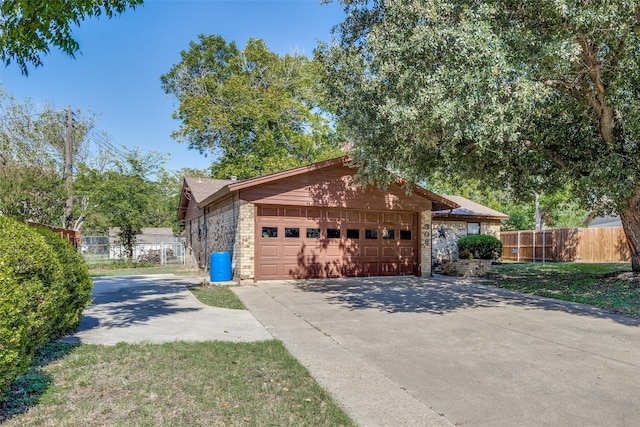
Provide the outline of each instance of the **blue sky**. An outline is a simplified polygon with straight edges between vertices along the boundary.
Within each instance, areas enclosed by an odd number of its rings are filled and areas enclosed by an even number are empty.
[[[159,78],[180,60],[180,53],[200,34],[219,34],[229,41],[235,40],[239,47],[244,47],[246,40],[251,37],[264,39],[271,50],[280,54],[297,52],[311,56],[318,40],[330,41],[330,28],[342,21],[344,14],[338,3],[321,4],[320,0],[260,1],[217,1],[147,0],[145,4],[110,20],[105,18],[85,20],[73,35],[80,44],[80,53],[73,59],[55,50],[43,58],[44,66],[31,69],[25,78],[14,64],[0,70],[0,81],[19,101],[29,97],[35,104],[48,102],[61,109],[68,106],[100,115],[97,130],[107,132],[114,142],[129,148],[137,146],[146,151],[153,150],[172,154],[166,166],[172,170],[184,167],[205,168],[211,163],[211,157],[206,157],[171,138],[170,133],[179,126],[179,122],[170,118],[176,102],[165,95],[161,88]]]

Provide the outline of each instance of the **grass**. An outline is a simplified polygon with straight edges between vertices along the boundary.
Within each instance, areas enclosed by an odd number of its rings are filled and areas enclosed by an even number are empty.
[[[286,350],[279,340],[251,343],[207,342],[200,343],[122,344],[114,346],[79,345],[51,343],[38,353],[37,360],[28,373],[15,382],[0,404],[0,422],[8,426],[193,426],[353,426],[353,422],[297,361]]]
[[[198,285],[200,286],[194,286],[189,288],[199,301],[210,306],[234,309],[247,309],[242,302],[233,292],[229,286]]]
[[[488,278],[494,281],[497,286],[525,293],[588,304],[600,307],[614,313],[629,317],[640,318],[640,275],[631,272],[629,263],[588,264],[584,263],[526,263],[524,264],[507,264],[494,268]]]
[[[181,265],[166,265],[164,266],[156,264],[117,263],[109,263],[99,265],[89,266],[89,272],[92,277],[109,276],[124,276],[135,275],[158,274],[175,274],[179,275],[202,274],[201,272],[186,269]]]

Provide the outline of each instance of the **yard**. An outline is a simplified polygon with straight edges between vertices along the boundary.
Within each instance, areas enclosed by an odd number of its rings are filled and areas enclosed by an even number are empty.
[[[496,286],[524,293],[594,305],[620,315],[636,318],[640,318],[640,275],[632,273],[629,263],[602,263],[598,264],[576,263],[517,263],[507,264],[494,268],[488,278],[493,281]]]
[[[0,398],[0,423],[9,426],[98,426],[111,425],[134,426],[194,426],[285,425],[350,426],[354,424],[327,392],[320,387],[306,369],[288,352],[280,341],[271,340],[249,343],[212,341],[195,343],[177,342],[161,344],[76,345],[53,342],[41,349],[29,371],[15,382],[10,391]],[[230,308],[244,308],[241,302],[228,287],[198,286],[191,290],[205,304]]]

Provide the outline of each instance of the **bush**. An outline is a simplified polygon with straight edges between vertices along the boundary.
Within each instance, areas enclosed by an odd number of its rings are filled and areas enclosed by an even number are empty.
[[[74,331],[80,323],[82,312],[91,300],[92,283],[86,263],[75,247],[52,231],[43,227],[34,227],[35,231],[43,237],[53,250],[55,255],[62,267],[64,275],[62,283],[63,293],[57,300],[57,317],[51,337],[57,337]]]
[[[28,365],[36,348],[47,341],[52,330],[56,313],[56,285],[61,283],[61,266],[51,251],[44,238],[24,224],[0,216],[0,293],[1,297],[0,302],[0,390],[6,388],[14,378],[21,374]]]
[[[502,253],[502,242],[493,236],[485,235],[468,235],[470,236],[461,237],[457,243],[460,253],[467,251],[472,254],[474,258],[487,259],[495,259],[500,257]]]
[[[29,364],[36,349],[42,345],[77,326],[80,313],[89,300],[91,284],[86,267],[73,248],[53,233],[40,231],[9,218],[0,216],[0,392],[4,391],[16,377],[23,373]]]

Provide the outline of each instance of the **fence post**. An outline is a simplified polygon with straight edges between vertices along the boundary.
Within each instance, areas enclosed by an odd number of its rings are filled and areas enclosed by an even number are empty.
[[[522,232],[518,231],[517,236],[517,262],[520,262],[520,237],[521,233]]]
[[[163,241],[161,244],[160,261],[161,265],[165,265],[166,263],[166,254],[165,245]]]
[[[535,256],[536,244],[535,240],[536,236],[536,230],[532,230],[532,262],[535,262]]]
[[[545,231],[547,231],[543,229],[542,232],[542,262],[545,263],[545,255],[546,239],[546,235]]]

